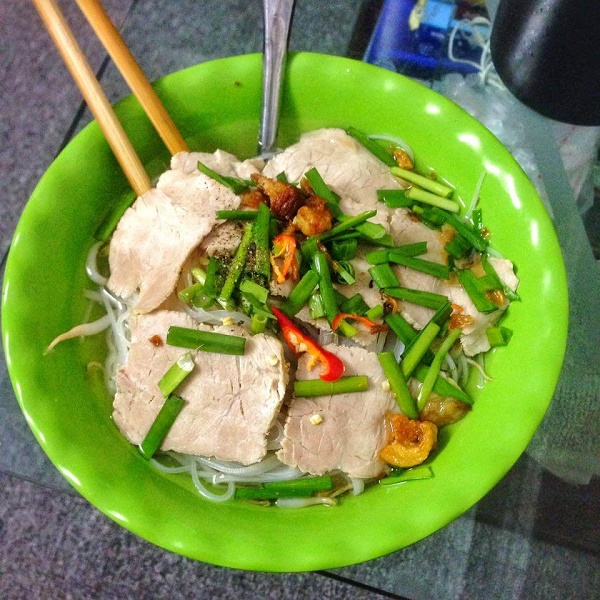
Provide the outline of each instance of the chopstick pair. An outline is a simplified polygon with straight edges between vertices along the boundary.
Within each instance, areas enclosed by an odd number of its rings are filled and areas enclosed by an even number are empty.
[[[137,196],[141,195],[152,187],[152,183],[95,75],[73,33],[61,12],[56,0],[32,0],[43,22],[93,115],[97,121],[130,184]],[[117,30],[98,0],[76,0],[81,10],[139,102],[171,154],[189,150],[188,146]]]

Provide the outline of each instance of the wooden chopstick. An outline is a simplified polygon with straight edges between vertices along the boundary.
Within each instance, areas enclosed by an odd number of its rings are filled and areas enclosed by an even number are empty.
[[[55,0],[32,0],[41,17],[44,24],[92,113],[97,121],[131,186],[138,196],[151,189],[152,183],[102,89],[93,71],[62,14]]]
[[[156,93],[122,38],[119,32],[110,19],[99,0],[76,0],[81,10],[132,91],[135,95],[163,141],[172,154],[189,150],[188,146]]]

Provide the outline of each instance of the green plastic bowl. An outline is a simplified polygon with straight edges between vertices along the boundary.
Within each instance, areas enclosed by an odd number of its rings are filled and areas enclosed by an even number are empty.
[[[144,539],[177,553],[217,565],[263,571],[299,571],[338,567],[382,556],[425,538],[469,509],[503,477],[526,447],[544,415],[558,379],[565,348],[568,310],[565,271],[553,226],[530,181],[496,138],[455,104],[405,77],[357,61],[315,54],[291,55],[283,99],[279,144],[283,147],[297,140],[302,132],[325,126],[356,127],[370,133],[385,133],[400,137],[411,145],[422,164],[430,165],[456,185],[461,196],[469,199],[482,172],[487,172],[481,200],[484,218],[495,247],[518,266],[520,302],[512,303],[504,323],[515,332],[509,346],[491,354],[486,365],[493,380],[476,392],[474,409],[463,421],[442,431],[440,448],[432,462],[435,478],[391,487],[374,486],[361,496],[345,498],[339,506],[291,510],[258,507],[241,501],[215,505],[199,498],[187,476],[160,474],[121,436],[111,417],[111,399],[100,378],[85,369],[89,360],[103,360],[106,350],[104,336],[66,342],[44,357],[44,349],[56,335],[83,321],[86,303],[81,292],[88,286],[83,268],[94,229],[118,198],[130,190],[96,123],[87,126],[58,157],[39,182],[18,225],[6,267],[2,312],[3,338],[9,370],[22,411],[41,446],[58,469],[80,493],[105,514]],[[246,158],[255,153],[261,90],[261,56],[249,55],[208,62],[163,78],[155,88],[192,149],[210,151],[220,147]],[[116,109],[152,177],[168,167],[169,156],[135,99],[127,98]]]

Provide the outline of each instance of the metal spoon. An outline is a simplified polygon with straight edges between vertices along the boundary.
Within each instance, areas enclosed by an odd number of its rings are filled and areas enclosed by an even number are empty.
[[[262,156],[272,155],[276,149],[276,141],[278,128],[282,78],[285,67],[290,27],[294,10],[295,0],[264,0],[263,5],[264,29],[263,68],[263,90],[261,116],[258,145],[258,154]]]

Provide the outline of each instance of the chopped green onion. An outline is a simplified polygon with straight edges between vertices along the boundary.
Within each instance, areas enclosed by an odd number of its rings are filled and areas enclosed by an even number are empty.
[[[416,304],[436,310],[442,307],[448,302],[448,298],[446,296],[425,291],[399,287],[385,288],[384,294],[408,302]]]
[[[357,293],[352,296],[339,303],[339,308],[341,313],[346,313],[359,315],[363,315],[370,309],[360,293]]]
[[[482,262],[486,275],[490,280],[490,289],[501,289],[509,300],[514,301],[519,301],[520,299],[519,295],[507,286],[501,279],[494,268],[492,264],[488,259],[486,255],[482,255]]]
[[[348,135],[354,138],[364,147],[386,165],[392,167],[398,164],[397,163],[393,156],[389,153],[379,144],[371,139],[363,132],[351,126],[347,130]]]
[[[231,220],[253,221],[257,219],[258,214],[258,210],[219,210],[215,212],[218,219]]]
[[[458,339],[462,333],[462,329],[453,329],[442,343],[436,352],[434,358],[417,396],[417,406],[420,413],[427,403],[430,394],[440,373],[443,362],[447,354]]]
[[[390,208],[409,208],[414,202],[406,196],[405,190],[387,190],[383,189],[377,191],[378,200],[385,203]]]
[[[316,168],[313,167],[303,175],[308,180],[315,195],[330,203],[339,204],[340,197],[329,188]]]
[[[435,195],[444,198],[448,198],[452,195],[453,189],[439,182],[417,173],[416,172],[403,169],[397,166],[393,166],[390,171],[394,176],[399,177],[422,188]]]
[[[316,292],[310,296],[308,303],[310,316],[313,320],[314,319],[322,318],[326,316],[323,305],[320,293]]]
[[[428,465],[419,465],[419,466],[404,470],[398,473],[393,473],[386,477],[379,480],[379,484],[385,486],[398,484],[416,480],[425,480],[434,478],[434,474],[432,468]]]
[[[312,270],[308,270],[291,292],[288,298],[281,307],[281,310],[286,314],[291,317],[298,313],[311,296],[319,281],[319,277],[318,273]]]
[[[334,382],[329,382],[318,379],[306,380],[296,380],[294,383],[294,393],[296,397],[306,397],[325,396],[366,391],[368,387],[368,376],[350,376],[348,377],[342,377]]]
[[[185,401],[181,398],[173,394],[167,397],[157,416],[139,447],[141,453],[144,458],[149,459],[153,456],[160,446],[174,423],[177,417],[185,405]]]
[[[458,212],[460,210],[460,206],[457,202],[421,189],[413,187],[406,191],[406,197],[414,201],[440,208],[447,211],[454,213]]]
[[[244,234],[235,254],[228,273],[227,277],[219,295],[218,300],[223,306],[227,305],[234,291],[245,265],[247,256],[253,239],[253,231],[252,227],[247,225]]]
[[[384,314],[384,310],[383,306],[380,304],[374,306],[368,310],[364,314],[364,316],[371,320],[376,320],[374,319],[382,318]]]
[[[372,265],[377,265],[389,262],[388,257],[388,249],[384,248],[370,252],[365,255],[365,258],[368,263]]]
[[[334,260],[343,261],[351,260],[355,258],[358,245],[358,240],[354,237],[347,239],[343,239],[337,238],[332,240],[330,253]]]
[[[265,313],[261,312],[256,312],[251,319],[251,330],[253,334],[257,334],[262,333],[265,331],[268,319]]]
[[[357,228],[365,223],[370,218],[377,214],[376,209],[371,211],[366,211],[355,216],[344,215],[340,217],[340,223],[331,229],[321,234],[314,236],[321,242],[331,239],[342,233],[354,228]]]
[[[373,223],[369,221],[366,221],[357,225],[354,225],[354,229],[360,233],[365,239],[373,243],[384,246],[394,245],[393,240],[386,230],[381,224]],[[354,218],[347,215],[344,215],[338,218],[344,224],[348,223]],[[377,211],[370,211],[376,214]],[[375,216],[374,214],[370,216]]]
[[[463,236],[474,248],[481,252],[486,250],[488,243],[482,236],[480,231],[468,226],[465,222],[461,221],[457,216],[451,213],[443,211],[435,206],[432,210],[434,213],[438,213],[439,217],[444,219],[445,222],[455,228],[459,234]]]
[[[258,284],[248,279],[244,279],[240,284],[239,288],[242,293],[254,295],[253,296],[257,299],[260,304],[266,304],[269,294],[269,290]]]
[[[491,327],[486,330],[486,335],[491,347],[506,346],[509,342],[512,336],[513,332],[508,328],[501,326],[494,326],[496,327]]]
[[[369,268],[368,272],[375,283],[380,289],[393,288],[398,288],[400,284],[397,277],[389,263],[383,263]]]
[[[435,323],[430,321],[417,335],[406,349],[400,364],[404,377],[408,379],[419,364],[437,336],[440,330],[440,326]]]
[[[483,278],[478,278],[471,269],[457,270],[458,279],[478,311],[482,313],[489,313],[498,310],[499,306],[487,298],[486,291],[493,289],[488,286],[488,281]]]
[[[405,254],[392,250],[388,250],[388,257],[390,262],[402,265],[409,268],[423,272],[438,278],[447,280],[450,276],[450,270],[448,266],[430,261],[405,255]]]
[[[384,320],[400,340],[407,346],[417,337],[418,333],[408,321],[398,313],[392,313],[385,316]]]
[[[158,386],[162,394],[165,398],[172,394],[175,390],[191,372],[194,368],[195,364],[191,355],[191,353],[187,352],[180,356],[176,362],[169,368],[158,383]]]
[[[194,280],[199,283],[204,284],[205,283],[207,274],[205,270],[199,267],[195,267],[191,269],[191,274]]]
[[[197,282],[185,288],[178,293],[178,296],[181,301],[187,304],[191,303],[195,297],[198,293],[203,291],[203,284]]]
[[[319,276],[319,288],[324,310],[328,321],[330,325],[338,314],[338,307],[333,286],[331,280],[331,276],[327,259],[323,252],[317,251],[314,256],[313,260],[315,269]]]
[[[433,391],[441,397],[451,397],[469,406],[473,405],[473,401],[470,396],[463,391],[463,390],[440,374],[437,378],[433,387]],[[424,365],[419,365],[414,372],[413,375],[418,381],[423,382],[429,371],[429,367]]]
[[[256,273],[263,279],[264,285],[269,283],[271,275],[270,250],[270,237],[269,233],[271,213],[266,204],[260,203],[258,209],[258,214],[253,226],[252,234],[255,245],[255,265]]]
[[[171,326],[168,331],[166,340],[169,345],[193,349],[202,351],[233,355],[243,355],[246,341],[245,337],[231,335],[208,331],[204,331],[176,326]]]
[[[94,238],[98,241],[107,241],[115,230],[120,220],[126,211],[135,201],[137,197],[135,193],[130,192],[118,200],[116,205],[105,217],[94,232]]]
[[[468,241],[461,235],[457,231],[457,235],[455,235],[451,241],[446,244],[444,248],[448,254],[454,258],[461,258],[465,256],[472,248]]]
[[[391,252],[395,254],[399,254],[410,257],[419,255],[427,252],[427,242],[416,242],[412,243],[373,251],[366,254],[365,258],[369,264],[379,264],[389,262],[388,253]]]
[[[216,258],[210,256],[203,287],[201,293],[197,293],[192,299],[192,303],[197,307],[206,308],[210,307],[214,302],[218,293],[218,286],[217,277],[220,264]]]
[[[336,281],[338,284],[352,285],[356,282],[355,277],[355,271],[353,265],[348,261],[332,261],[332,266],[334,273]]]
[[[412,419],[417,419],[419,415],[415,402],[408,388],[407,382],[392,352],[380,352],[377,356],[397,402],[403,414]]]
[[[199,171],[232,190],[235,194],[239,194],[245,191],[250,187],[254,185],[252,181],[243,180],[239,178],[228,176],[223,176],[211,169],[206,165],[199,161],[197,167]]]
[[[235,499],[271,499],[301,497],[308,497],[318,492],[325,491],[333,489],[334,485],[332,477],[328,476],[319,476],[317,477],[307,477],[288,481],[270,482],[254,486],[237,486],[235,494]]]

